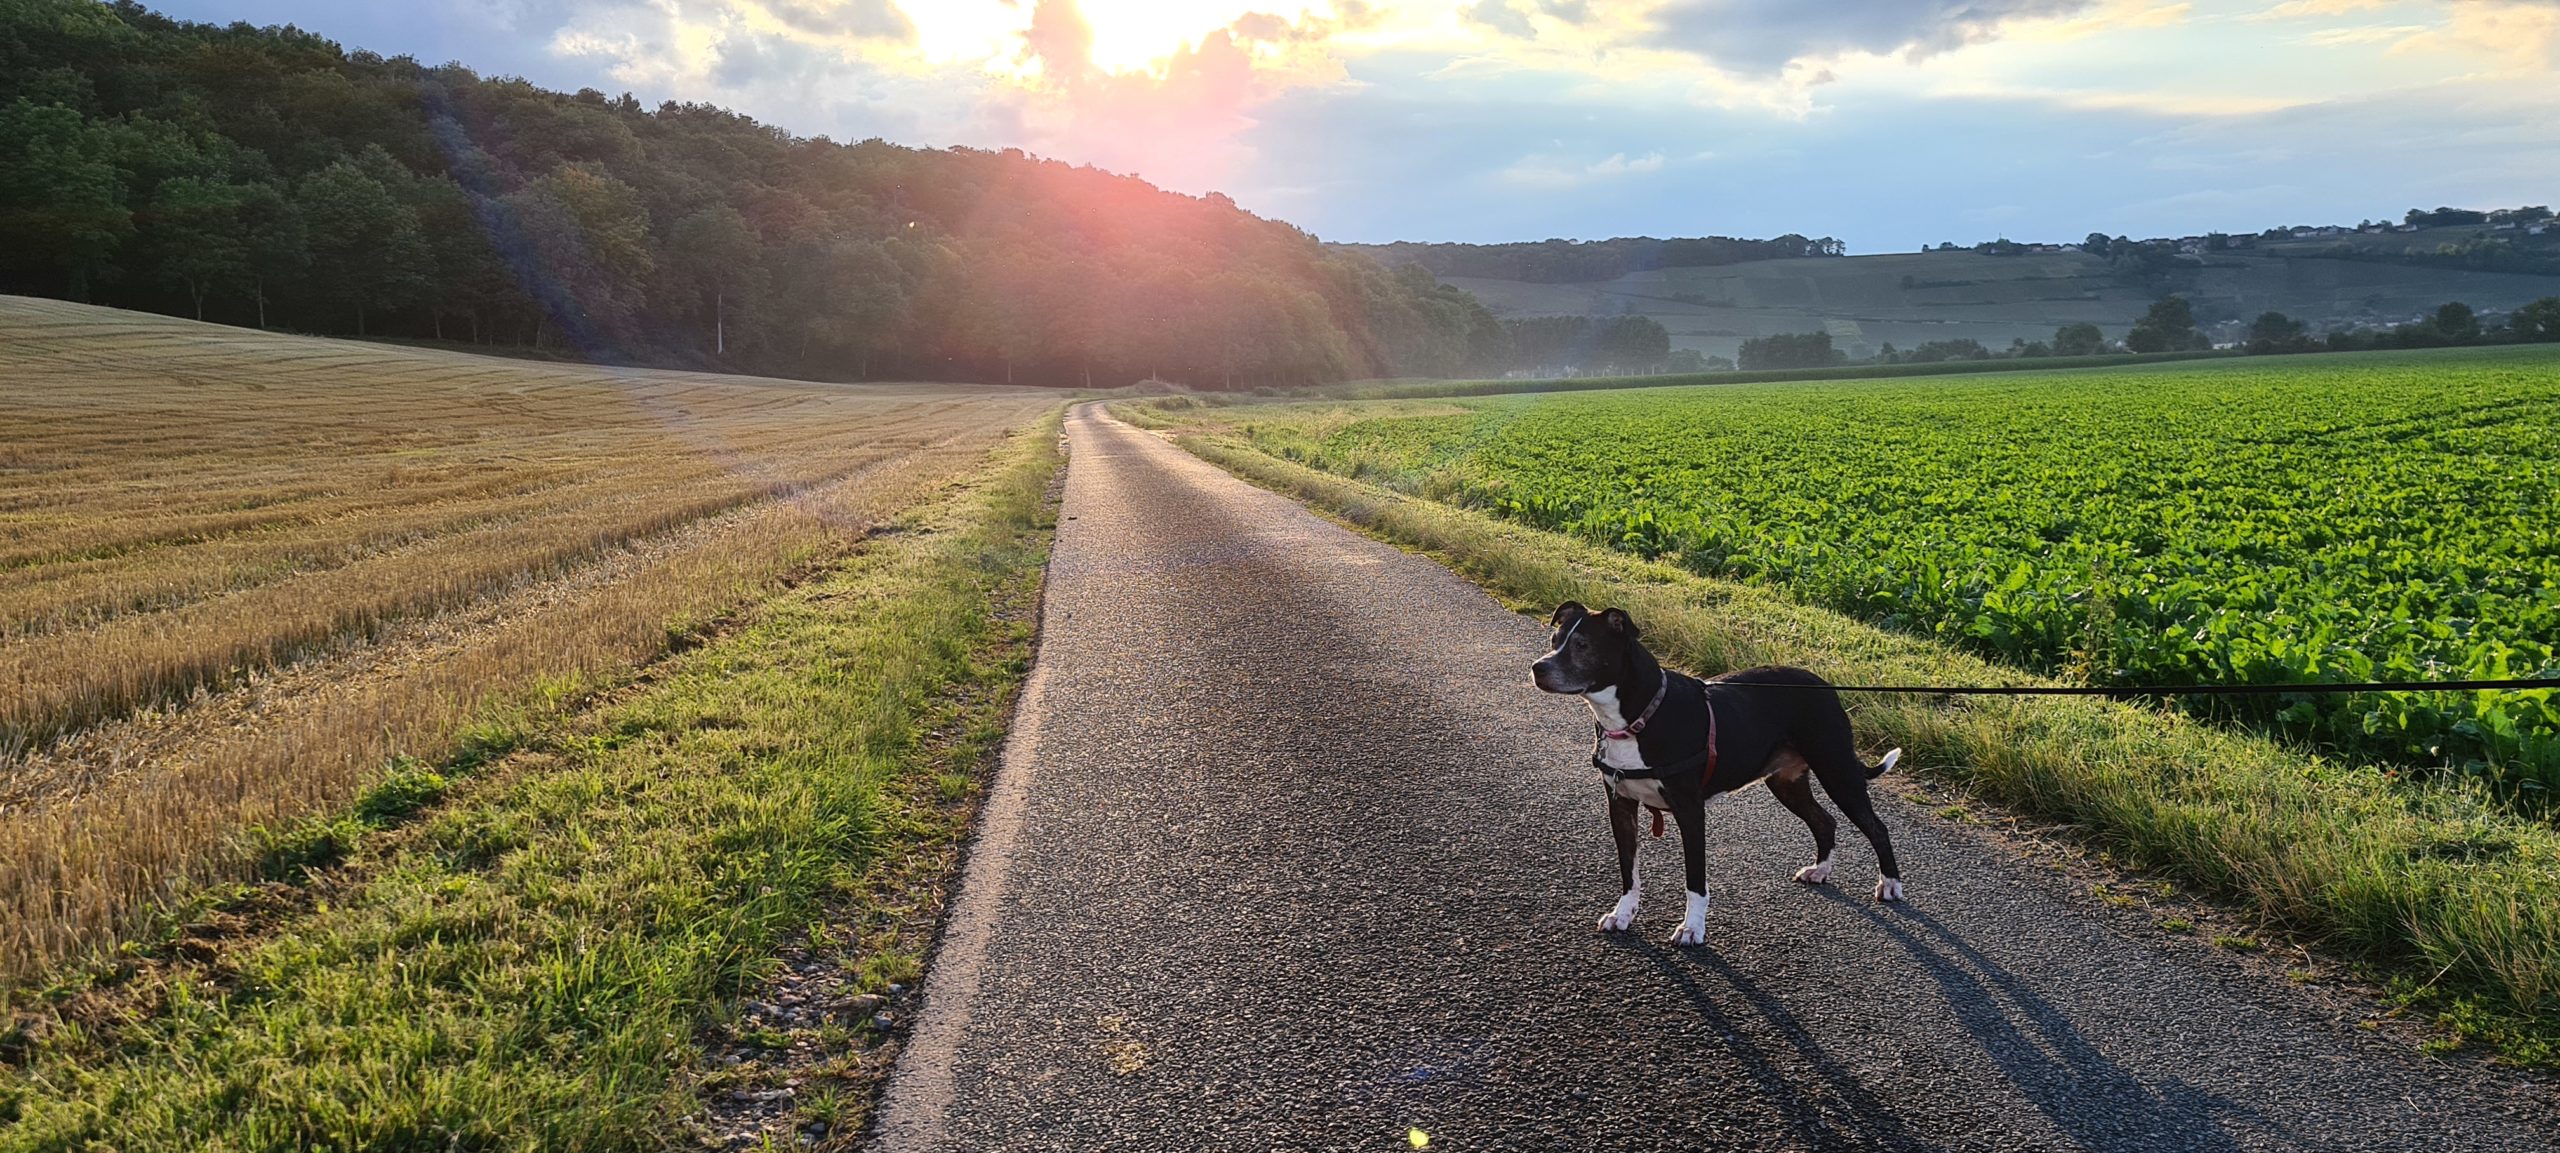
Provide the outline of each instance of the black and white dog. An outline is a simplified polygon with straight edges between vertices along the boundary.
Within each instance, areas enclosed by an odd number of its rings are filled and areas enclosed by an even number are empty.
[[[1904,891],[1887,831],[1871,805],[1866,783],[1895,766],[1902,752],[1897,748],[1872,767],[1858,757],[1846,711],[1828,683],[1809,671],[1788,667],[1755,667],[1704,682],[1663,668],[1640,642],[1636,624],[1620,608],[1594,613],[1571,601],[1554,611],[1551,650],[1532,664],[1534,681],[1544,692],[1583,695],[1593,711],[1598,737],[1593,761],[1606,783],[1623,895],[1597,925],[1604,932],[1630,928],[1641,896],[1636,860],[1640,809],[1653,809],[1657,836],[1666,810],[1679,826],[1686,874],[1684,919],[1670,941],[1677,945],[1703,944],[1708,891],[1704,877],[1703,812],[1708,799],[1764,780],[1781,803],[1807,823],[1815,839],[1818,860],[1794,874],[1797,880],[1818,885],[1829,880],[1836,822],[1814,799],[1808,773],[1871,843],[1879,863],[1878,901],[1899,901]]]

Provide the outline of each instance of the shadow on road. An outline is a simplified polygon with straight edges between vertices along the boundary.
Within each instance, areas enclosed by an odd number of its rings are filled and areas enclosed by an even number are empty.
[[[1905,1128],[1891,1108],[1821,1046],[1811,1032],[1775,999],[1707,949],[1683,950],[1656,946],[1651,958],[1725,1044],[1730,1055],[1757,1086],[1759,1096],[1782,1112],[1803,1146],[1816,1149],[1873,1148],[1916,1151],[1935,1147]],[[1739,1022],[1726,1012],[1717,996],[1701,983],[1702,976],[1739,995],[1761,1019],[1758,1023]],[[1756,1038],[1770,1036],[1793,1052],[1783,1057]],[[1806,1085],[1797,1068],[1809,1068],[1821,1084]]]
[[[1865,920],[1898,945],[1935,981],[1947,1009],[2023,1097],[2077,1147],[2092,1150],[2236,1150],[2242,1148],[2227,1126],[2240,1126],[2296,1148],[2312,1144],[2273,1118],[2179,1079],[2150,1083],[2128,1071],[2086,1038],[2067,1014],[1927,912],[1909,905],[1885,910],[1825,887],[1818,895]],[[1789,1120],[1801,1141],[1814,1148],[1920,1149],[1936,1147],[1903,1125],[1893,1104],[1879,1097],[1767,988],[1713,951],[1651,948],[1653,960],[1723,1040],[1735,1061]],[[1735,1020],[1735,1000],[1756,1019]]]

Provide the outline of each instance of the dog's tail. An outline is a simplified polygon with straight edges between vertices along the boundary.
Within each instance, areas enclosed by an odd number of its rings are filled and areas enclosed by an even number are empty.
[[[1903,750],[1898,747],[1887,752],[1880,762],[1869,769],[1867,779],[1872,780],[1882,776],[1893,769],[1902,758]]]

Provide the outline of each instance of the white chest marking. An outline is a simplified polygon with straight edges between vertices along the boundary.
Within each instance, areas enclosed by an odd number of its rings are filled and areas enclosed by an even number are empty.
[[[1617,688],[1613,686],[1584,694],[1587,703],[1593,712],[1595,720],[1605,729],[1612,731],[1623,731],[1627,726]]]

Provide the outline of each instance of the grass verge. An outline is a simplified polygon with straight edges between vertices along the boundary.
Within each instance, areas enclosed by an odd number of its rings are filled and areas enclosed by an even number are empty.
[[[992,606],[1034,584],[1047,547],[1045,490],[1057,466],[1053,422],[1016,438],[979,480],[916,512],[836,570],[765,603],[729,636],[666,662],[646,684],[460,783],[416,767],[396,774],[322,835],[277,837],[279,866],[302,873],[303,896],[263,931],[120,967],[53,989],[0,1040],[0,1150],[414,1148],[613,1150],[664,1146],[682,1132],[703,1033],[725,1016],[725,1001],[762,978],[778,945],[803,934],[840,896],[865,892],[956,817],[911,811],[994,744],[1001,719],[973,718],[968,740],[932,731],[950,694],[1018,684],[1029,622],[1001,620]]]
[[[2228,351],[2185,351],[2162,353],[1950,361],[1883,365],[1865,364],[1793,369],[1770,369],[1634,376],[1539,379],[1466,380],[1416,379],[1361,381],[1276,392],[1279,396],[1302,399],[1371,400],[1490,396],[1529,393],[1595,391],[1727,384],[1878,379],[2128,367],[2238,357],[2240,353]]]
[[[1921,771],[2034,817],[2062,824],[2126,864],[2167,874],[2239,905],[2271,927],[2311,940],[2370,966],[2404,1002],[2435,1014],[2455,1044],[2479,1042],[2513,1065],[2560,1067],[2560,830],[2508,813],[2480,791],[2456,785],[2412,785],[2371,767],[2340,764],[2154,710],[2088,699],[1851,699],[1864,738],[1907,748]],[[1391,543],[1426,552],[1522,608],[1540,612],[1565,599],[1625,606],[1646,626],[1648,642],[1679,666],[1707,674],[1769,662],[1807,664],[1839,679],[1909,683],[2038,683],[2036,678],[1786,599],[1767,589],[1709,578],[1300,466],[1259,452],[1209,425],[1181,425],[1192,413],[1125,406],[1142,424],[1181,428],[1179,444],[1236,475],[1309,503]]]

